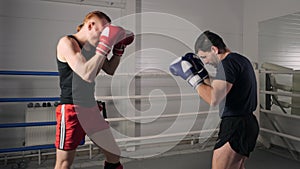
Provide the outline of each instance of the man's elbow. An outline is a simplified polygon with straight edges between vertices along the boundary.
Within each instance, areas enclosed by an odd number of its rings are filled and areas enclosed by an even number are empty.
[[[94,78],[91,74],[87,74],[81,77],[84,81],[85,81],[89,83],[92,83],[94,81],[95,77]]]

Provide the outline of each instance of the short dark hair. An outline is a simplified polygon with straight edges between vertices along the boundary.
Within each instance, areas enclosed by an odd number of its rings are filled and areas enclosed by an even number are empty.
[[[210,51],[211,50],[211,46],[214,46],[218,48],[219,49],[219,53],[217,54],[222,54],[226,52],[226,46],[223,40],[220,36],[215,33],[212,32],[208,30],[207,30],[201,34],[200,35],[197,39],[195,43],[195,53],[198,53],[199,50],[206,52]]]

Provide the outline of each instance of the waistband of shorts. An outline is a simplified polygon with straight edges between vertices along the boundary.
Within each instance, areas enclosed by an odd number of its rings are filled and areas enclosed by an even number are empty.
[[[75,104],[68,104],[70,103],[66,104],[61,104],[61,103],[57,106],[62,106],[63,105],[67,106],[71,106],[75,108],[85,108],[87,109],[97,107],[99,106],[96,104],[92,106],[86,106]]]
[[[253,111],[252,113],[248,113],[244,115],[237,115],[227,116],[221,117],[221,119],[234,118],[250,118],[254,116]]]

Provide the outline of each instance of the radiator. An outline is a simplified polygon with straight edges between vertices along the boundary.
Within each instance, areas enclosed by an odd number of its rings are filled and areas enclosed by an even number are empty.
[[[55,138],[55,125],[50,125],[52,126],[42,126],[26,127],[25,130],[25,146],[41,145],[48,144],[54,144]],[[37,107],[27,108],[25,112],[25,116],[26,122],[43,122],[56,121],[55,110],[56,107],[52,106],[53,107]]]

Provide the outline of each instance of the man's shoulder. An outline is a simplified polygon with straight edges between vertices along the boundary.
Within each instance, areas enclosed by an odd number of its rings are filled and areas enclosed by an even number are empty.
[[[72,42],[69,36],[67,35],[60,37],[58,41],[58,45],[71,45],[72,43]]]
[[[241,57],[245,58],[245,56],[239,53],[235,52],[232,52],[228,54],[229,58],[234,58]]]
[[[237,53],[233,53],[235,52],[231,53],[228,55],[228,60],[234,60],[239,61],[243,63],[244,62],[248,62],[246,63],[250,62],[249,58],[248,58],[244,55]]]
[[[61,48],[66,48],[71,49],[76,51],[80,51],[81,47],[80,45],[72,35],[64,35],[66,36],[62,36],[59,40],[57,46]]]

